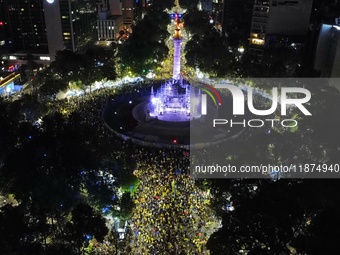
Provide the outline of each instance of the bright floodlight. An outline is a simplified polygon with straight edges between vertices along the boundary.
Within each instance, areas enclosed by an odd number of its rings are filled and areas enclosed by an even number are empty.
[[[238,50],[240,53],[244,53],[245,49],[243,47],[239,47]]]
[[[158,102],[158,98],[152,98],[151,101],[153,105],[154,103],[154,105]]]

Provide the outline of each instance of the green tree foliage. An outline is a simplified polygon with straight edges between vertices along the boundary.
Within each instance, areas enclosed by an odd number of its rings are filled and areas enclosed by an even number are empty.
[[[101,242],[105,239],[103,238],[108,234],[108,230],[105,224],[105,219],[99,214],[94,212],[93,208],[86,204],[79,204],[71,211],[71,221],[66,224],[66,240],[72,243],[75,243],[79,247],[83,245],[87,240],[94,238]]]
[[[133,209],[134,209],[134,203],[132,200],[130,192],[124,192],[121,199],[120,210],[120,217],[123,219],[128,219],[131,217]]]
[[[230,66],[233,60],[232,59],[233,55],[229,51],[225,41],[221,38],[217,32],[213,31],[210,33],[205,35],[201,38],[198,36],[193,36],[191,40],[187,43],[185,48],[186,54],[187,65],[194,68],[198,68],[202,71],[210,74],[219,76],[224,75],[230,72]],[[209,56],[209,58],[206,57]]]
[[[1,208],[0,215],[0,254],[22,254],[25,245],[18,240],[23,240],[32,234],[32,230],[28,226],[28,218],[25,214],[25,209],[21,206],[14,207],[10,205]]]
[[[116,78],[115,65],[114,57],[115,49],[111,46],[109,47],[95,47],[88,50],[84,55],[86,63],[86,66],[82,81],[86,84],[90,84],[96,81],[101,80],[105,78],[112,80]]]
[[[153,10],[164,11],[166,9],[171,9],[174,5],[174,1],[172,0],[151,0],[150,2],[151,6],[150,9]]]
[[[68,86],[67,82],[59,79],[55,79],[47,78],[41,86],[40,85],[39,91],[41,95],[46,96],[52,95],[57,93],[60,91],[65,90]]]
[[[337,179],[327,180],[315,179],[246,180],[230,180],[220,179],[211,181],[211,192],[215,194],[213,205],[217,213],[222,216],[223,227],[209,238],[208,246],[212,254],[237,254],[241,250],[246,250],[251,254],[263,254],[274,255],[279,254],[314,254],[333,253],[338,249],[336,241],[340,234],[338,228],[340,221],[336,216],[339,212],[338,205],[340,201],[339,183]],[[340,124],[339,93],[335,88],[328,86],[319,79],[300,84],[311,91],[313,99],[308,106],[308,110],[313,113],[313,117],[299,118],[299,127],[296,132],[283,134],[273,130],[269,133],[253,131],[240,141],[227,145],[233,149],[220,149],[225,154],[231,155],[228,162],[232,165],[257,165],[261,164],[282,165],[326,162],[330,164],[338,163],[340,140],[337,135],[337,128]],[[226,205],[232,202],[235,210],[227,212]],[[295,115],[299,111],[292,110]],[[296,86],[295,80],[292,86]]]
[[[43,123],[39,128],[27,122],[23,122],[15,128],[16,135],[12,145],[2,156],[4,157],[0,169],[0,194],[12,194],[20,203],[20,208],[24,208],[25,214],[20,216],[17,223],[23,222],[30,233],[23,232],[26,239],[15,238],[14,233],[12,236],[18,247],[24,246],[28,249],[36,249],[40,248],[52,253],[56,250],[68,250],[69,247],[63,238],[66,230],[67,216],[75,204],[81,200],[85,202],[98,206],[97,210],[101,210],[103,205],[112,204],[112,199],[115,195],[115,190],[113,184],[109,184],[102,176],[96,174],[101,166],[99,163],[103,150],[88,146],[89,139],[94,141],[90,144],[99,143],[94,134],[98,129],[92,125],[79,125],[82,117],[74,113],[67,117],[60,114],[51,114],[43,118]],[[94,214],[93,222],[88,227],[94,227],[92,235],[101,240],[104,233],[100,219]],[[5,129],[3,135],[8,138],[13,130]],[[72,225],[71,231],[77,233],[77,225]],[[7,253],[0,254],[27,254],[22,252],[14,253]],[[4,146],[13,142],[4,140]],[[112,153],[112,146],[106,150]],[[3,115],[1,120],[5,120],[7,116]],[[39,255],[40,251],[31,253]],[[22,227],[19,231],[27,231]],[[11,230],[7,229],[4,234]]]
[[[52,72],[53,72],[55,76],[61,79],[65,82],[74,81],[80,80],[82,77],[82,72],[85,68],[86,64],[86,60],[80,55],[73,52],[69,50],[66,50],[62,51],[58,51],[56,55],[55,60],[51,65]]]
[[[193,9],[197,9],[197,6],[199,2],[199,0],[179,0],[179,4],[182,8],[190,10]]]
[[[204,12],[205,11],[200,11],[196,8],[190,10],[185,14],[184,18],[185,24],[185,29],[191,34],[199,37],[200,38],[211,31],[212,27],[212,25],[208,23],[210,19],[208,13]]]
[[[131,71],[140,74],[145,75],[148,70],[156,68],[165,58],[168,54],[168,49],[164,42],[168,35],[166,28],[170,18],[167,13],[160,11],[151,11],[135,26],[133,34],[130,37],[119,49],[119,56],[121,60],[121,65],[123,69],[130,68]]]
[[[10,103],[5,101],[1,96],[0,98],[0,153],[0,162],[5,159],[5,157],[9,154],[11,150],[15,145],[17,138],[17,132],[20,118],[18,110],[14,107]]]
[[[21,98],[20,99],[13,102],[12,107],[17,107],[18,111],[23,114],[23,118],[31,122],[37,121],[39,117],[43,116],[47,113],[47,109],[46,105],[42,102],[39,101],[36,95],[23,94]]]
[[[340,223],[339,219],[335,216],[338,212],[337,205],[339,201],[339,182],[335,180],[281,180],[276,182],[265,180],[216,180],[215,185],[219,187],[219,192],[226,189],[232,198],[236,210],[223,215],[223,227],[211,236],[207,245],[213,255],[218,254],[237,254],[241,250],[246,250],[251,254],[266,254],[270,255],[281,254],[292,254],[294,250],[298,254],[310,254],[314,255],[333,252],[337,250],[336,237],[339,237],[338,227]]]
[[[71,51],[67,50],[57,52],[56,59],[51,65],[50,67],[45,69],[39,73],[34,78],[32,82],[33,86],[40,95],[46,96],[50,96],[66,89],[71,81],[83,84],[85,86],[91,86],[96,81],[107,79],[112,80],[116,78],[115,61],[115,48],[111,46],[109,47],[95,47],[90,49],[84,54],[77,54]]]

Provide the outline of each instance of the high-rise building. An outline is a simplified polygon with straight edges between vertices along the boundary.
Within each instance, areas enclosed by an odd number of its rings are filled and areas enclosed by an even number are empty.
[[[5,44],[7,37],[6,26],[5,11],[4,0],[0,0],[0,54],[5,48]]]
[[[245,44],[247,41],[250,33],[251,21],[253,13],[254,0],[225,0],[223,6],[222,32],[223,35],[233,39],[234,37],[237,41],[233,42],[236,44]]]
[[[322,24],[321,27],[317,45],[314,63],[314,68],[321,73],[321,77],[340,78],[340,26],[338,25]],[[336,85],[339,90],[340,88],[340,84],[331,84]]]
[[[262,55],[263,53],[263,46],[265,42],[265,37],[266,35],[269,12],[269,9],[270,5],[268,0],[260,1],[262,0],[255,0],[254,6],[253,9],[253,13],[251,27],[250,39],[251,51],[255,53],[255,54]]]
[[[12,51],[19,51],[29,53],[50,54],[52,61],[57,50],[68,49],[74,51],[84,51],[95,36],[95,30],[97,15],[95,7],[90,0],[1,0],[4,7],[5,13],[4,17],[6,21],[5,24],[8,31],[8,36],[9,46]]]
[[[132,0],[122,0],[122,9],[123,21],[124,25],[131,25],[133,23],[135,14],[134,11],[134,1]]]
[[[201,9],[205,11],[210,12],[211,12],[213,8],[212,7],[213,1],[211,0],[200,0],[199,3],[200,10]]]
[[[291,37],[297,38],[306,36],[309,28],[309,22],[311,14],[312,4],[313,0],[255,0],[251,27],[250,39],[251,49],[258,54],[261,55],[263,51],[263,46],[268,44],[270,37]]]
[[[84,52],[96,37],[95,27],[96,27],[97,14],[95,6],[88,1],[82,0],[44,0],[44,10],[46,27],[49,50],[52,59],[53,58],[57,50],[69,49],[75,52]]]
[[[98,17],[97,24],[98,40],[113,40],[117,37],[118,33],[122,28],[122,16],[120,15],[112,15],[111,10],[111,6],[108,4],[113,1],[102,0],[102,2],[98,3]]]
[[[118,15],[116,16],[122,15],[122,0],[109,0],[109,6],[111,15]]]
[[[43,4],[42,0],[31,0],[27,1],[21,0],[4,0],[3,2],[5,10],[5,15],[6,23],[9,35],[9,45],[12,50],[17,51],[22,50],[32,52],[37,52],[48,53],[48,44],[46,34],[46,30],[44,16],[44,11]]]
[[[305,36],[307,33],[309,27],[313,0],[294,0],[296,1],[288,0],[271,0],[270,4],[270,8],[267,27],[267,34],[275,34],[293,36]]]

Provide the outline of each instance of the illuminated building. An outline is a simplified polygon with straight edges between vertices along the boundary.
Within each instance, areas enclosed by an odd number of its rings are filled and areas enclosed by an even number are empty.
[[[52,61],[54,59],[56,51],[66,49],[80,52],[84,52],[92,41],[95,34],[96,11],[90,0],[18,0],[14,1],[10,0],[2,0],[6,13],[6,19],[10,45],[11,50],[34,54],[44,54],[49,53]]]
[[[255,0],[253,11],[253,14],[251,28],[250,39],[251,51],[255,52],[256,54],[261,55],[263,54],[263,46],[265,42],[265,38],[266,32],[267,22],[269,14],[269,1],[267,1]]]
[[[102,2],[98,4],[98,15],[97,26],[98,40],[113,40],[117,37],[117,33],[122,29],[123,22],[122,21],[122,16],[120,15],[112,15],[111,10],[112,10],[109,4],[112,1],[108,2],[107,0],[102,0]]]
[[[321,27],[319,36],[317,46],[314,63],[314,68],[321,73],[321,77],[340,78],[340,26],[338,25],[322,24]],[[331,80],[331,85],[336,86],[340,91],[340,84],[335,80]]]
[[[133,23],[134,19],[134,1],[132,0],[122,0],[122,9],[123,21],[124,25],[131,25]]]
[[[212,0],[200,0],[198,6],[199,4],[199,9],[209,12],[213,11],[212,10]]]
[[[1,53],[5,50],[5,46],[7,37],[7,33],[6,28],[7,30],[7,24],[5,16],[4,0],[0,0],[0,53]]]
[[[9,95],[16,92],[20,91],[22,88],[22,86],[20,85],[15,85],[21,80],[21,76],[20,74],[12,73],[5,77],[0,77],[0,96],[5,95]]]
[[[122,14],[122,0],[109,0],[109,7],[111,15],[116,15],[121,16]]]
[[[4,0],[3,2],[7,23],[6,25],[8,30],[9,40],[9,46],[11,50],[21,51],[25,51],[33,53],[48,53],[48,43],[46,33],[46,29],[44,15],[43,0],[33,0],[29,1],[19,0],[15,1],[11,0]]]
[[[45,19],[49,51],[52,61],[54,58],[55,52],[59,50],[68,49],[77,52],[85,52],[93,41],[95,37],[95,29],[97,14],[95,7],[88,1],[82,0],[44,0],[44,7]]]
[[[293,41],[299,42],[297,38],[306,36],[309,28],[309,21],[311,13],[312,4],[312,0],[302,0],[298,1],[284,0],[255,0],[253,11],[251,30],[249,39],[252,51],[258,55],[263,55],[263,46],[268,45],[270,38],[280,37],[293,38]],[[287,39],[291,43],[293,42]]]
[[[224,0],[223,6],[222,27],[222,35],[232,38],[236,35],[236,37],[240,37],[241,43],[246,43],[249,36],[253,12],[254,0]]]

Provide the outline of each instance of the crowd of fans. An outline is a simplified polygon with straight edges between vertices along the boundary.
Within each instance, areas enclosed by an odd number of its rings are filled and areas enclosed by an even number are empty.
[[[206,254],[204,246],[208,238],[217,224],[209,205],[210,196],[209,191],[202,191],[195,185],[195,181],[191,178],[188,170],[189,160],[187,156],[184,156],[182,151],[168,151],[160,149],[140,149],[136,151],[137,169],[134,174],[141,180],[138,193],[135,198],[136,207],[131,221],[131,225],[134,235],[132,246],[135,254]]]
[[[76,97],[54,102],[49,109],[67,116],[70,121],[80,121],[76,124],[81,129],[85,127],[93,127],[92,131],[96,133],[91,135],[96,139],[91,146],[102,146],[106,143],[116,143],[115,150],[111,155],[120,155],[126,153],[130,153],[137,166],[134,173],[141,182],[133,198],[135,202],[135,208],[128,227],[131,231],[131,235],[126,234],[125,244],[129,246],[132,254],[205,254],[205,244],[213,231],[217,226],[217,220],[213,217],[213,213],[209,206],[210,195],[209,190],[203,191],[198,188],[189,173],[189,156],[181,150],[169,150],[137,147],[115,137],[104,124],[102,117],[102,113],[108,101],[120,96],[153,86],[158,86],[155,82],[142,82],[131,86],[124,86],[117,88],[105,88],[80,97]],[[111,254],[114,245],[113,241],[108,238],[104,243],[93,245],[93,253],[98,254]],[[80,118],[74,117],[78,114]]]

